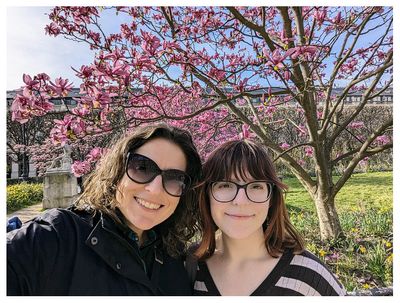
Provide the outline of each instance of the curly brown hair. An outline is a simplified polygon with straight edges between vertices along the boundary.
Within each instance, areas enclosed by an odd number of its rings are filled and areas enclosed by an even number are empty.
[[[200,193],[199,200],[199,204],[201,216],[201,241],[196,249],[195,256],[201,259],[205,259],[213,255],[216,247],[215,233],[218,228],[212,218],[210,208],[210,184],[215,181],[228,180],[233,175],[242,179],[246,179],[247,173],[257,180],[266,180],[274,184],[267,218],[263,225],[265,241],[265,245],[269,254],[274,257],[283,252],[285,248],[292,248],[296,252],[301,252],[304,248],[304,243],[302,238],[290,222],[287,210],[284,201],[283,193],[287,187],[279,178],[276,173],[273,163],[267,153],[265,147],[260,144],[247,140],[234,140],[225,143],[218,147],[208,158],[203,167],[203,174],[202,182],[198,185]]]
[[[118,205],[116,198],[116,193],[118,185],[125,174],[125,164],[128,151],[134,151],[149,141],[156,138],[164,138],[179,146],[185,154],[187,165],[186,173],[191,177],[191,188],[181,196],[176,210],[168,219],[155,227],[154,230],[161,236],[164,247],[171,256],[177,256],[182,254],[187,245],[198,229],[198,194],[193,188],[199,181],[201,173],[201,162],[200,157],[189,133],[184,130],[164,124],[159,124],[155,125],[150,125],[137,128],[133,133],[125,135],[117,139],[105,156],[101,159],[93,172],[85,179],[84,186],[84,191],[75,203],[75,206],[79,209],[89,209],[101,212],[108,215],[121,225],[122,223],[117,214],[116,209]]]

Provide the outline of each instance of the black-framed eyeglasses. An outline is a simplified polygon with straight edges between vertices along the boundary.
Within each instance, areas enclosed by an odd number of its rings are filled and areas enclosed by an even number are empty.
[[[251,201],[255,203],[262,203],[266,202],[270,199],[273,189],[274,184],[266,181],[260,180],[262,181],[253,181],[242,185],[231,181],[219,181],[211,183],[211,191],[212,195],[217,202],[225,203],[233,201],[237,195],[240,188],[244,188],[247,198]]]
[[[189,188],[191,183],[191,178],[183,171],[175,169],[161,170],[155,162],[151,159],[145,156],[135,153],[128,152],[126,160],[126,164],[125,169],[127,176],[133,181],[137,183],[142,184],[149,183],[155,179],[157,175],[162,175],[162,184],[165,191],[170,195],[175,197],[179,197],[183,195]]]

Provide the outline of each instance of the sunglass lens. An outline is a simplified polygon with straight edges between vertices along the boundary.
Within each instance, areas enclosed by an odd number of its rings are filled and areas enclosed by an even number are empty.
[[[164,173],[163,179],[165,190],[170,194],[174,196],[181,196],[187,187],[189,182],[188,178],[183,172],[175,170],[169,170]]]
[[[157,173],[158,169],[155,163],[151,160],[147,158],[143,157],[139,155],[132,155],[129,160],[127,170],[127,172],[130,178],[139,183],[146,183],[153,179],[153,178]]]

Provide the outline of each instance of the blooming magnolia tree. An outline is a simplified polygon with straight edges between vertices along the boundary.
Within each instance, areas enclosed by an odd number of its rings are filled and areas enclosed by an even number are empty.
[[[56,120],[50,135],[53,144],[62,144],[119,130],[129,131],[138,125],[162,120],[191,130],[200,149],[206,154],[217,144],[232,138],[252,137],[266,145],[291,171],[300,181],[314,200],[319,218],[321,237],[325,239],[338,237],[342,232],[335,205],[335,197],[361,160],[391,148],[392,117],[381,121],[376,129],[370,130],[358,120],[368,102],[392,85],[393,47],[392,7],[139,7],[96,8],[91,7],[56,7],[48,14],[51,21],[45,32],[53,37],[61,35],[78,42],[86,42],[96,53],[93,62],[75,69],[77,75],[82,81],[77,107],[69,110],[62,120]],[[45,73],[32,77],[24,75],[25,86],[12,105],[13,119],[23,123],[35,116],[41,116],[52,110],[51,96],[62,97],[67,95],[72,86],[68,80],[59,78],[52,82]],[[333,153],[335,142],[344,135],[352,134],[363,129],[363,135],[342,154]],[[113,11],[120,24],[118,32],[107,32],[101,25],[102,15]],[[346,116],[342,115],[347,94],[355,92],[363,94],[361,100]],[[275,119],[274,112],[283,106],[297,111],[300,123],[288,118]],[[283,128],[292,130],[298,139],[295,145],[271,135]],[[90,170],[89,162],[97,159],[98,149],[93,157],[89,156],[75,167],[80,175]],[[301,164],[305,157],[312,160],[315,167],[315,176],[310,175]],[[342,175],[335,183],[332,176],[335,166],[345,161],[346,165]]]

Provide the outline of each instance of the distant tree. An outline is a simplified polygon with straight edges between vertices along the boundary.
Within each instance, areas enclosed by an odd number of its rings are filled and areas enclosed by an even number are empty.
[[[62,117],[62,115],[52,114],[49,113],[46,117],[34,117],[25,123],[23,124],[11,120],[11,115],[10,112],[7,116],[7,155],[15,162],[20,163],[20,169],[21,167],[20,176],[26,179],[29,175],[29,165],[30,147],[36,144],[42,144],[49,136],[53,125],[53,121],[57,116]],[[47,155],[53,158],[54,154],[49,154]]]

